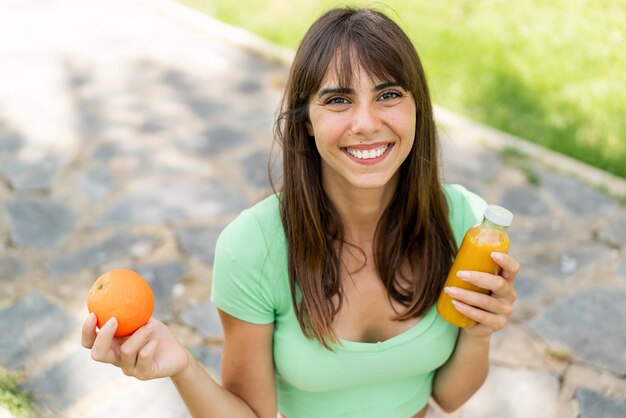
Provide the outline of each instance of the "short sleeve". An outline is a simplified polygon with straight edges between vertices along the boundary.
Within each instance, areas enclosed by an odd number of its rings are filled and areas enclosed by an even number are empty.
[[[456,184],[444,185],[444,191],[448,202],[450,223],[458,246],[461,242],[467,230],[482,220],[487,204],[483,198],[460,185]]]
[[[216,306],[223,311],[243,321],[260,324],[265,324],[274,322],[275,311],[271,289],[268,280],[266,269],[267,251],[268,247],[257,219],[246,210],[224,229],[217,240],[213,269],[211,299]]]

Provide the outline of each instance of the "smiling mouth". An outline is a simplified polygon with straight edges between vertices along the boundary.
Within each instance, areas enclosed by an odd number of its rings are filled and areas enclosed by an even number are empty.
[[[380,157],[385,154],[386,151],[390,148],[390,144],[384,144],[382,146],[368,150],[364,150],[353,148],[346,147],[345,151],[353,157],[359,160],[364,160],[375,159]]]

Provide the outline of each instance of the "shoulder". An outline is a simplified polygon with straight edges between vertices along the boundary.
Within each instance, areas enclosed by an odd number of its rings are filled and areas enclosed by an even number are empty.
[[[216,245],[212,276],[212,290],[211,299],[222,311],[245,321],[255,323],[272,323],[277,307],[283,307],[285,297],[281,285],[282,273],[286,256],[286,249],[277,195],[272,196],[244,211],[225,228],[220,235]]]
[[[482,218],[487,204],[483,198],[476,194],[468,190],[464,186],[457,184],[443,184],[443,190],[447,200],[449,212],[449,220],[457,243],[460,243],[467,229],[479,222]]]

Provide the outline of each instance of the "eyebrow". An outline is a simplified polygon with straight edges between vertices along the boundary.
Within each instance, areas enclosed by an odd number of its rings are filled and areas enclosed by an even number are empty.
[[[318,94],[318,98],[319,98],[325,95],[332,94],[354,94],[355,92],[354,88],[342,87],[335,87],[331,88],[325,88],[321,90]],[[393,81],[388,81],[390,82],[385,82],[375,85],[372,91],[376,92],[390,87],[401,87],[400,83]]]

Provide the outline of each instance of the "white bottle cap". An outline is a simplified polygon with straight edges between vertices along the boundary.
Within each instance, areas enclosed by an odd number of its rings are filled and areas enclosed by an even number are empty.
[[[507,227],[511,225],[513,218],[513,214],[508,210],[500,206],[494,205],[488,205],[484,213],[484,217],[491,222],[495,224],[500,226]]]

